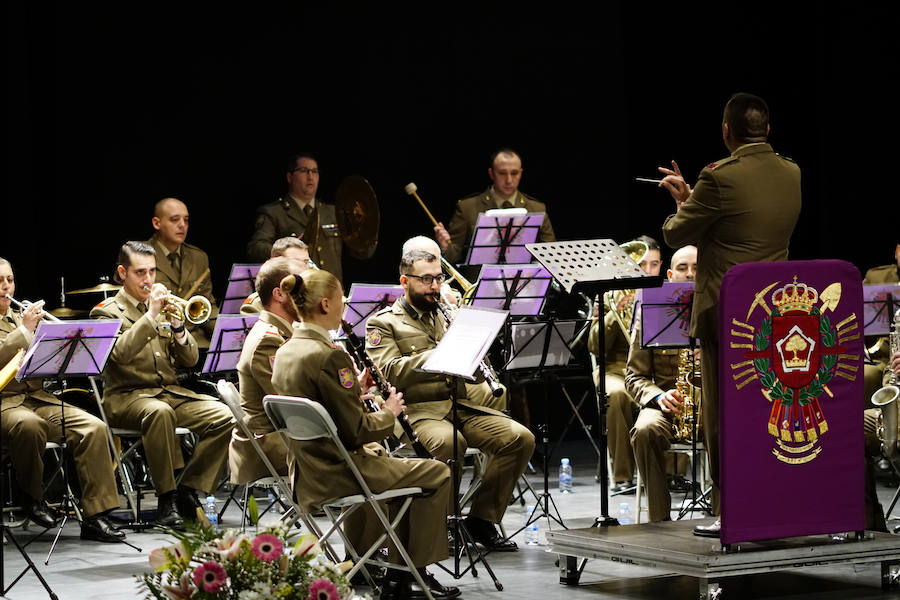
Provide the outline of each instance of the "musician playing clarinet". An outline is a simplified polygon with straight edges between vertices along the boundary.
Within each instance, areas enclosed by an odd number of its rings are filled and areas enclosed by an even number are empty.
[[[413,249],[404,254],[400,263],[400,282],[406,293],[392,305],[378,312],[367,323],[366,348],[375,363],[404,396],[408,407],[407,413],[422,443],[439,460],[444,462],[452,457],[454,426],[451,419],[450,381],[444,376],[425,373],[419,370],[442,337],[447,325],[438,307],[441,285],[444,279],[439,257],[428,251]],[[474,495],[466,525],[476,542],[493,551],[516,551],[516,543],[502,538],[495,525],[501,522],[517,479],[521,476],[534,449],[534,436],[529,430],[501,412],[470,401],[467,397],[466,387],[461,380],[457,387],[458,409],[457,413],[458,449],[456,464],[460,466],[468,445],[479,448],[487,455],[482,484]]]

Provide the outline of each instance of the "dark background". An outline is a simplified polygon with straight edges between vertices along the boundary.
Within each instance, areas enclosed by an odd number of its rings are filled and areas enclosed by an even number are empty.
[[[896,13],[884,3],[850,3],[834,13],[814,3],[667,4],[625,3],[545,3],[538,5],[261,2],[255,3],[6,3],[7,70],[7,178],[0,255],[11,260],[17,276],[17,296],[58,306],[61,275],[69,290],[95,285],[111,269],[121,241],[149,238],[152,204],[166,195],[183,199],[192,213],[188,241],[209,252],[215,290],[220,296],[231,263],[242,260],[257,208],[282,193],[284,155],[310,149],[320,156],[322,197],[329,201],[343,176],[358,173],[368,178],[378,195],[382,214],[381,241],[373,261],[345,260],[345,283],[394,281],[401,241],[431,231],[427,218],[403,187],[412,180],[436,217],[448,221],[456,198],[485,189],[489,154],[500,145],[516,148],[524,159],[523,191],[546,201],[559,239],[610,237],[622,242],[644,233],[661,239],[660,226],[674,206],[667,193],[633,181],[676,158],[691,183],[704,165],[726,155],[720,133],[721,110],[730,93],[747,90],[768,99],[772,115],[772,142],[778,152],[797,160],[803,171],[804,208],[790,248],[792,259],[843,258],[864,269],[891,261],[900,234],[894,188],[896,119]],[[69,306],[96,302],[99,297],[70,296]]]

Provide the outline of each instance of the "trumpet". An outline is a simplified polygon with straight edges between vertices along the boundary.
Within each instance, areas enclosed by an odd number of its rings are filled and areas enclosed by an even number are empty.
[[[23,311],[25,310],[35,303],[30,302],[26,301],[19,301],[14,298],[7,293],[5,297],[11,301],[11,303],[15,304],[19,309]],[[43,318],[53,322],[60,322],[60,319],[49,313],[44,311],[42,317]]]
[[[175,320],[197,325],[204,323],[209,319],[212,313],[212,308],[208,299],[203,296],[195,295],[186,300],[172,294],[168,293],[161,311],[169,320]],[[144,291],[150,291],[150,286],[143,286]]]

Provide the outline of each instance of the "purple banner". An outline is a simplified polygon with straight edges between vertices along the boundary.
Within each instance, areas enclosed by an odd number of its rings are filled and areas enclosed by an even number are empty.
[[[876,284],[874,285],[863,285],[863,292],[864,313],[863,322],[865,335],[889,335],[892,316],[900,306],[900,284]]]
[[[726,543],[860,530],[864,529],[863,381],[862,286],[858,269],[845,261],[833,260],[746,263],[729,269],[722,282],[719,309],[719,395],[720,417],[721,543]]]
[[[689,334],[692,304],[694,292],[694,282],[664,282],[662,287],[638,289],[635,302],[635,314],[641,314],[641,347],[658,348],[684,348],[690,345]]]

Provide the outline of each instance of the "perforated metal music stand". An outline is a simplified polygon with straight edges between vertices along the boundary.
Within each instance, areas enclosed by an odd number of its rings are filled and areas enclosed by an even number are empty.
[[[206,374],[232,372],[236,370],[242,347],[250,330],[258,319],[259,315],[220,314],[217,319],[211,339],[210,346],[201,373]]]
[[[222,305],[220,308],[220,314],[236,314],[240,312],[240,307],[246,298],[252,294],[255,290],[255,279],[261,266],[260,264],[248,264],[236,263],[232,267],[230,272]]]
[[[536,241],[542,224],[545,217],[545,213],[530,213],[509,215],[480,213],[478,217],[470,246],[467,255],[467,263],[471,265],[479,264],[514,264],[531,262],[531,254],[525,249],[526,245]]]
[[[625,252],[613,239],[595,239],[561,242],[527,243],[526,248],[551,274],[567,293],[582,293],[592,298],[610,290],[658,287],[663,279],[659,276],[648,276]],[[608,515],[608,466],[606,460],[600,460],[600,472],[604,493],[601,494],[601,515],[595,519],[594,526],[618,525],[618,521]],[[605,378],[601,376],[597,388],[597,397],[600,420],[600,446],[608,451],[606,422],[607,396],[605,386]],[[599,348],[605,348],[605,327],[599,327]],[[601,351],[598,358],[601,374],[606,372],[605,357]]]
[[[369,317],[381,309],[391,305],[404,294],[403,286],[391,284],[367,284],[353,283],[348,298],[344,320],[350,324],[355,334],[361,338],[365,338],[366,323]]]

